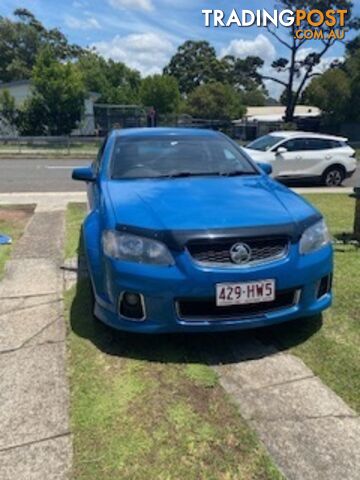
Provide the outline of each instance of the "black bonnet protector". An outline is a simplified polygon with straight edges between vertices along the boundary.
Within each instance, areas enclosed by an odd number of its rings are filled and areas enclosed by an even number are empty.
[[[118,224],[115,230],[141,236],[163,242],[171,249],[177,251],[182,251],[188,242],[207,241],[210,243],[219,240],[225,240],[230,238],[247,239],[245,238],[274,237],[285,236],[289,238],[292,243],[296,243],[307,228],[323,218],[316,212],[315,214],[299,222],[272,226],[266,225],[262,226],[250,227],[211,229],[206,230],[202,229],[198,230],[157,230],[139,227],[131,225]]]

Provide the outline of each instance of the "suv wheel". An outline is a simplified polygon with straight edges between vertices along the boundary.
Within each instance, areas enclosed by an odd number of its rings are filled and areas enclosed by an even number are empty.
[[[341,167],[333,166],[335,167],[330,167],[324,172],[323,177],[323,183],[325,186],[332,187],[336,187],[341,185],[345,177],[344,171]]]

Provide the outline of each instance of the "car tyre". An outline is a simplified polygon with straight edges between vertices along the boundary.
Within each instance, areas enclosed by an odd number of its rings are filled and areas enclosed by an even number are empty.
[[[343,168],[338,166],[334,166],[327,169],[326,169],[324,173],[322,178],[323,182],[322,182],[325,186],[330,187],[336,187],[341,186],[342,183],[345,177],[345,173]]]

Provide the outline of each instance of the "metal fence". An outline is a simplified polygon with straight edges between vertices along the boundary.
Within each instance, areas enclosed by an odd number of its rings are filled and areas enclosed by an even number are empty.
[[[35,136],[32,137],[28,136],[24,137],[18,136],[0,136],[0,154],[51,154],[51,153],[68,155],[76,153],[80,156],[83,155],[92,154],[97,151],[103,139],[96,137],[85,137],[63,136],[58,137],[54,136],[43,136],[39,137]]]

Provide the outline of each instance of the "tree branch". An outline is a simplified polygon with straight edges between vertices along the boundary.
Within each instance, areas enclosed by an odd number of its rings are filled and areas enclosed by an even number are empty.
[[[264,75],[261,75],[261,78],[264,80],[270,80],[278,83],[286,87],[287,85],[287,83],[283,81],[276,78]]]
[[[283,45],[289,49],[293,48],[284,40],[272,30],[271,30],[269,26],[267,24],[266,28],[268,32],[269,33],[274,37]]]

